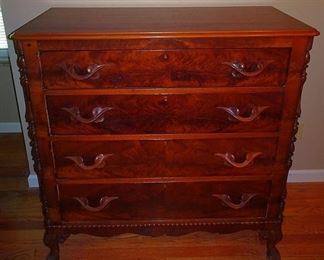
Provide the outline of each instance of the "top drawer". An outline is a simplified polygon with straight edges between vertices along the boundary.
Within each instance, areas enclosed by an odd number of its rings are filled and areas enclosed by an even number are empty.
[[[45,88],[52,89],[97,88],[115,88],[162,87],[200,87],[241,86],[280,86],[285,84],[290,53],[290,48],[269,48],[267,49],[193,49],[171,50],[142,50],[108,51],[53,51],[41,53],[42,76]]]

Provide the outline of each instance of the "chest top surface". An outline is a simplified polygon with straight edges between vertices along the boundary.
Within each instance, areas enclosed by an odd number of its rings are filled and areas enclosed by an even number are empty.
[[[313,28],[272,7],[218,7],[156,8],[52,8],[26,24],[9,36],[14,39],[74,39],[91,38],[98,39],[122,38],[177,37],[191,37],[258,36],[313,36],[319,33]]]

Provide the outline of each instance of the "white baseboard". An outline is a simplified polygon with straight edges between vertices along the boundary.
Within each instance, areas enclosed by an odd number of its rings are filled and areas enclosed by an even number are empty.
[[[32,188],[39,187],[37,175],[33,174],[30,174],[28,178],[28,184],[29,188]]]
[[[289,172],[288,181],[289,183],[308,182],[324,182],[324,169],[311,169],[307,170],[292,170]],[[38,180],[36,175],[35,174],[31,174],[28,178],[28,183],[30,188],[34,187],[38,187]]]
[[[305,169],[301,170],[290,170],[288,178],[288,182],[324,182],[324,169]]]
[[[21,131],[21,124],[18,122],[0,122],[0,133],[21,133],[22,129]]]

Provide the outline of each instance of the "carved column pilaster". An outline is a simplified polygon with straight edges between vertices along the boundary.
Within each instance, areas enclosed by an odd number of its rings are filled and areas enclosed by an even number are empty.
[[[23,50],[22,43],[14,40],[16,55],[17,53],[17,64],[19,69],[20,77],[20,83],[23,89],[26,107],[25,118],[28,124],[28,136],[30,140],[30,142],[32,158],[34,162],[33,167],[37,175],[39,175],[41,170],[41,166],[40,166],[38,149],[37,147],[36,140],[35,123],[33,119],[31,104],[30,99],[30,94],[29,83],[27,73],[27,67],[26,67],[24,55]]]
[[[25,118],[28,125],[27,129],[28,131],[28,136],[30,140],[31,152],[32,157],[33,161],[33,167],[35,172],[38,176],[40,197],[41,198],[43,215],[44,215],[44,223],[46,227],[47,221],[48,204],[43,193],[42,177],[40,179],[41,171],[41,166],[39,158],[39,153],[36,140],[36,131],[35,122],[33,117],[32,110],[30,91],[30,85],[28,77],[28,73],[23,49],[22,42],[18,41],[14,41],[15,49],[17,56],[17,63],[20,75],[20,83],[23,89],[24,96],[25,102]]]
[[[301,113],[301,105],[300,100],[297,108],[296,115],[293,128],[290,146],[289,154],[287,164],[287,168],[290,169],[292,165],[292,158],[294,154],[295,148],[295,143],[297,139],[296,136],[298,131],[299,123],[298,119],[299,120]],[[301,71],[300,78],[300,86],[302,89],[307,78],[307,71],[308,65],[310,61],[310,51],[312,47],[312,41],[310,41],[307,48],[305,56],[303,70]],[[285,185],[281,198],[280,205],[280,211],[281,213],[280,216],[281,221],[283,217],[282,213],[285,207],[285,201],[287,194],[287,186]]]
[[[282,193],[280,199],[279,212],[279,218],[280,224],[271,225],[271,227],[266,227],[260,232],[261,238],[267,241],[267,260],[277,260],[281,259],[280,254],[277,248],[276,249],[276,245],[282,238],[282,229],[283,213],[285,206],[285,200],[287,195],[287,191],[286,180],[282,180]],[[297,139],[296,136],[298,129],[299,124],[298,120],[301,114],[301,106],[299,101],[297,108],[290,142],[290,146],[287,163],[287,170],[289,170],[292,165],[292,158],[294,154],[295,148],[295,143]],[[310,41],[308,45],[304,59],[304,64],[299,76],[299,85],[302,93],[302,89],[307,77],[307,72],[308,64],[310,60],[310,52],[312,45],[312,41]],[[284,177],[287,178],[287,176]]]
[[[299,123],[299,121],[298,121],[301,114],[301,104],[299,101],[299,104],[297,108],[295,120],[293,130],[289,155],[288,163],[287,165],[289,169],[292,165],[292,158],[294,154],[295,149],[295,145],[296,139],[297,141],[296,135],[298,131]],[[310,51],[312,47],[312,42],[309,43],[305,56],[304,65],[304,66],[300,76],[301,83],[300,81],[300,83],[302,89],[307,78],[307,71],[308,65],[310,61]]]

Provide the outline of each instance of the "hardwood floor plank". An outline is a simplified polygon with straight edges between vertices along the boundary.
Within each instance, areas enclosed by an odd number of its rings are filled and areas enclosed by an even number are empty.
[[[0,192],[17,191],[25,190],[26,192],[28,189],[28,182],[26,177],[0,177]]]
[[[302,257],[296,256],[287,256],[286,258],[286,256],[281,260],[302,260],[300,259],[305,260],[323,260],[323,256],[319,256],[321,255],[317,256],[300,256]]]
[[[299,217],[303,216],[308,217],[306,216],[321,215],[324,217],[324,198],[302,199],[289,198],[286,204],[286,206],[284,214],[288,216],[299,216]]]
[[[312,182],[308,183],[289,183],[288,185],[289,189],[288,190],[287,197],[289,200],[310,199],[319,198],[324,200],[324,187],[322,182]]]
[[[293,216],[285,215],[284,220],[283,230],[284,234],[306,234],[304,235],[311,234],[324,234],[324,216],[322,215],[314,215],[310,217],[298,216]]]
[[[0,134],[0,177],[14,177],[12,176],[21,177],[26,177],[28,174],[27,163],[23,138],[22,134],[18,133],[10,134]]]

